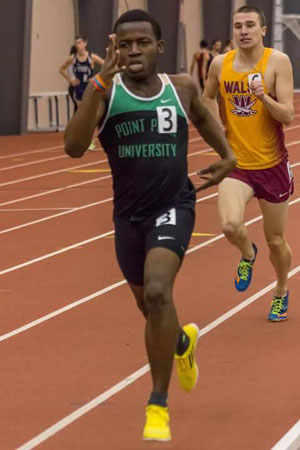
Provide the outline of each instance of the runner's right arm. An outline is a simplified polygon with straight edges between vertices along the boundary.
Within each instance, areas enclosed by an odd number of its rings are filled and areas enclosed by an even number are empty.
[[[190,68],[190,73],[191,77],[193,75],[194,67],[196,63],[197,59],[197,54],[196,52],[193,56],[192,62]]]
[[[218,105],[217,100],[217,95],[219,91],[220,85],[219,79],[221,71],[222,64],[224,57],[223,55],[219,55],[213,59],[209,69],[209,73],[205,83],[205,88],[202,97],[203,102],[208,108],[217,120],[221,127],[223,128],[222,122],[220,117]]]
[[[67,80],[69,84],[76,86],[79,82],[78,80],[71,78],[70,77],[67,72],[68,67],[72,64],[73,60],[73,56],[69,56],[66,61],[62,64],[59,69],[59,73]]]

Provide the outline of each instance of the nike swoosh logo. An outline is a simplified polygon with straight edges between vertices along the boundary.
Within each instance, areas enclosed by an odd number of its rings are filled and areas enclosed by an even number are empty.
[[[282,194],[279,194],[279,197],[282,197],[288,194],[289,192],[288,191]]]
[[[163,100],[162,98],[161,103],[166,103],[171,101],[171,99],[169,99]]]
[[[175,238],[170,236],[158,236],[158,240],[165,240],[166,239],[175,240]]]

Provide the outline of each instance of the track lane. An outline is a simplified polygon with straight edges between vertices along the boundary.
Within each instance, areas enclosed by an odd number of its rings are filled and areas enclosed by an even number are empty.
[[[140,387],[141,389],[140,390],[136,392],[135,388],[136,384],[134,387],[134,390],[136,397],[142,401],[138,401],[134,402],[136,406],[137,407],[132,409],[134,410],[138,410],[139,414],[135,421],[134,419],[130,425],[130,431],[128,434],[128,428],[126,432],[125,428],[126,424],[127,421],[124,421],[124,417],[126,417],[126,410],[127,412],[126,406],[130,400],[130,404],[132,404],[132,390],[128,391],[128,397],[126,392],[125,398],[125,402],[124,406],[121,405],[119,401],[113,404],[117,407],[119,411],[116,417],[120,418],[120,421],[122,421],[121,430],[122,431],[124,427],[124,435],[122,432],[121,435],[127,438],[122,443],[129,442],[130,447],[127,447],[133,449],[132,442],[137,443],[135,444],[140,446],[135,448],[141,448],[140,440],[138,435],[138,439],[137,440],[136,432],[137,428],[138,430],[142,427],[137,427],[136,424],[141,423],[141,426],[142,426],[143,421],[141,406],[145,400],[144,396],[145,390],[144,383],[141,383]],[[95,436],[96,440],[99,436],[99,431],[102,424],[103,424],[104,428],[103,429],[103,433],[105,430],[105,434],[107,437],[107,424],[106,427],[104,421],[105,417],[109,415],[110,419],[113,419],[113,417],[110,413],[110,411],[106,412],[103,416],[102,409],[101,407],[101,414],[100,416],[96,414],[96,418],[93,413],[93,417],[92,421],[93,423],[91,428],[89,423],[89,419],[85,418],[83,422],[80,423],[81,427],[84,426],[85,432],[83,433],[88,433],[83,436],[86,437],[90,435],[90,436]],[[80,442],[80,432],[78,435],[79,429],[74,435],[74,430],[78,429],[76,424],[75,428],[70,428],[65,432],[56,436],[55,440],[49,441],[49,443],[43,445],[49,446],[48,445],[52,446],[51,449],[57,443],[58,447],[57,448],[63,443],[68,445],[68,443],[73,442],[77,445],[81,446],[82,442],[81,440]],[[210,429],[213,433],[214,427],[214,426],[218,427],[218,422],[220,418],[217,413],[217,416],[213,422],[209,421],[208,425],[208,429]],[[193,421],[194,426],[190,431],[194,430],[195,434],[193,435],[198,436],[199,432],[197,427],[199,427],[199,417],[197,414],[197,422],[195,417]],[[178,444],[178,439],[183,438],[183,440],[181,440],[180,439],[181,445],[184,441],[185,443],[184,436],[186,436],[186,429],[185,429],[178,435],[177,433],[176,440]],[[177,424],[179,424],[180,424],[180,415],[185,412],[181,410],[179,410],[177,416],[173,417],[173,412],[172,415],[172,421],[174,421],[174,417],[176,418]],[[202,262],[197,260],[195,265],[200,266],[202,270],[204,264],[208,263],[206,257]],[[223,301],[223,296],[225,297],[224,289],[219,291],[219,289],[218,289],[215,296],[219,296],[221,291],[222,297],[217,299],[221,302]],[[117,442],[117,439],[110,433],[108,437],[109,437],[109,442],[111,442],[107,445],[112,445],[112,442]],[[189,298],[188,295],[187,290],[188,290],[186,286],[183,286],[182,291],[184,298]],[[196,275],[192,275],[194,280],[199,282],[198,277],[199,279],[199,269],[197,269]],[[265,265],[261,265],[260,268],[257,265],[257,270],[262,272],[261,273],[262,275],[265,270]],[[37,335],[40,337],[40,343],[45,343],[45,336],[43,333],[41,335]],[[95,314],[98,318],[98,313],[99,311],[94,309],[90,315],[88,323],[91,319],[91,315]],[[68,337],[66,334],[67,344],[69,346],[69,350],[72,352],[72,348],[71,343],[68,339]],[[218,403],[212,405],[212,415],[214,411],[214,407],[217,412],[218,412]],[[245,327],[240,329],[239,328],[238,336],[240,335],[239,333],[244,333],[246,328],[246,321],[245,323]],[[189,316],[189,313],[191,313],[190,309],[187,311],[185,308],[183,314]],[[65,341],[57,339],[57,347],[58,349],[60,344],[61,346],[61,342],[65,342]],[[206,405],[210,405],[211,404],[211,400],[209,396],[209,394],[208,397]],[[61,329],[59,325],[57,330],[60,337],[62,337],[61,333]],[[80,315],[76,315],[77,319],[76,323],[78,324],[78,320],[80,321],[82,316]],[[190,399],[189,400],[186,411],[187,413],[190,409]],[[212,353],[208,352],[205,361],[209,360],[209,358],[211,354]],[[66,359],[66,363],[67,362],[67,358],[69,354],[70,353],[65,353],[64,355]],[[232,297],[236,298],[236,293],[232,291]],[[40,357],[39,356],[39,351],[37,351],[35,355],[36,358]],[[54,390],[52,390],[53,397],[54,396],[58,393]],[[190,295],[195,295],[195,291],[193,288]],[[73,370],[67,369],[70,370],[70,377],[71,377],[75,374],[71,371]],[[217,305],[211,304],[212,308],[212,312],[216,312],[213,308],[213,307]],[[206,308],[202,309],[201,314],[205,315],[205,309]],[[35,349],[38,344],[38,338],[35,344],[34,343],[34,347]],[[278,422],[280,426],[282,423],[278,415]],[[95,353],[96,355],[100,354],[99,351],[100,353],[99,347],[98,349]],[[136,345],[136,340],[132,340],[132,345]],[[223,253],[226,253],[226,257],[228,258],[228,253],[226,249]],[[260,254],[262,255],[262,260],[264,257],[266,262],[266,256],[261,253]],[[224,338],[222,336],[218,338],[216,342],[218,343],[220,339]],[[224,262],[225,266],[227,264],[228,266],[228,263],[227,258]],[[259,313],[256,317],[255,315],[255,320],[261,316]],[[130,317],[130,324],[134,323],[134,319],[132,323],[132,317]],[[195,406],[198,411],[199,406],[199,402]],[[234,418],[234,416],[229,415],[228,419]],[[192,306],[193,308],[195,307],[195,303],[193,300]],[[121,322],[122,316],[119,316],[117,313],[117,317],[120,317],[120,324]],[[85,373],[82,379],[85,380],[90,378],[85,378]],[[231,431],[230,425],[231,426],[232,425],[230,421],[229,426],[229,431]],[[253,429],[255,431],[255,427],[253,428],[250,427],[250,433]],[[296,234],[292,236],[294,237],[293,238],[297,239],[297,235]],[[90,434],[87,431],[92,429],[92,433]],[[203,271],[202,276],[205,277],[205,271]],[[199,307],[197,302],[196,306],[197,308],[197,313]],[[62,389],[62,396],[66,392]],[[63,367],[60,367],[60,371],[63,372]],[[211,445],[211,441],[208,440],[208,445]],[[103,436],[101,436],[101,443],[105,442],[102,440]],[[93,442],[89,443],[87,444],[93,446]],[[230,403],[226,403],[229,407],[230,412]],[[56,408],[54,407],[58,405],[52,405],[51,403],[51,407]],[[22,349],[26,352],[26,346]],[[178,425],[176,425],[176,429],[180,429]],[[248,335],[248,341],[246,338],[246,343],[248,343],[249,337]],[[57,374],[55,374],[54,380],[56,380],[56,378]],[[207,390],[208,394],[211,392],[211,390]],[[265,314],[265,309],[263,309],[263,314]],[[54,327],[54,332],[55,334],[56,328],[56,327]],[[242,372],[241,376],[246,376]],[[124,413],[122,414],[120,413],[120,409]],[[189,270],[186,275],[188,274],[189,276],[190,272]],[[219,368],[219,373],[221,373],[220,366]],[[255,435],[255,432],[253,433],[252,431],[252,436]],[[212,270],[213,266],[210,266],[211,271]],[[228,294],[231,295],[231,289]],[[227,303],[227,299],[224,299],[224,303],[226,301]],[[112,361],[108,361],[109,366],[111,362]],[[38,373],[33,371],[34,375]],[[124,397],[119,396],[121,397],[118,398],[124,399]],[[31,420],[35,419],[33,417],[29,419]],[[172,444],[172,448],[173,448],[177,448],[175,447]],[[297,219],[299,224],[299,216]],[[219,267],[223,267],[222,263]],[[230,277],[230,281],[232,281],[232,277]],[[256,277],[256,281],[258,281],[258,277]],[[118,301],[115,305],[119,305]],[[291,311],[295,314],[295,310]],[[95,332],[95,337],[96,339],[97,335]],[[257,355],[253,355],[255,362],[255,356]],[[215,207],[215,206],[212,202],[212,206]],[[43,356],[40,361],[43,361]],[[207,435],[203,434],[204,438]],[[287,325],[291,322],[288,322],[288,323],[284,325]],[[51,335],[49,336],[53,336],[53,331]],[[50,357],[52,355],[51,351],[50,353]],[[220,382],[222,382],[222,380],[220,377]],[[239,403],[238,402],[237,406],[241,404]],[[111,308],[111,305],[109,305],[109,308]],[[249,318],[249,315],[247,315],[247,318]],[[64,322],[65,325],[68,322]],[[87,346],[84,348],[88,348],[88,344]],[[136,354],[134,352],[132,356]],[[35,370],[39,370],[36,367]],[[46,376],[46,372],[45,370],[45,375],[43,376]],[[72,449],[77,447],[71,447]],[[43,393],[42,389],[40,392]],[[233,447],[227,447],[230,448],[235,448]],[[115,300],[120,300],[119,298]],[[29,344],[27,348],[31,347],[29,346]],[[13,362],[13,357],[12,359],[12,364]],[[284,431],[283,429],[283,435],[284,433],[285,429]],[[82,435],[82,430],[81,432],[81,437]],[[119,440],[119,445],[121,441]],[[36,361],[33,362],[36,364]],[[177,405],[179,404],[176,401]],[[94,442],[99,442],[97,441],[93,440],[95,441]],[[180,448],[180,449],[183,447],[177,447]],[[220,447],[221,448],[225,449],[223,448],[225,447]],[[292,213],[292,209],[291,207],[291,211]],[[295,211],[299,211],[297,210],[295,209]],[[290,216],[292,215],[290,212]],[[201,291],[201,295],[203,294]],[[114,307],[113,309],[110,311],[113,311]],[[109,316],[105,316],[103,317],[107,317]],[[281,386],[280,384],[279,382],[279,386]],[[33,383],[31,386],[33,387]],[[74,383],[74,387],[75,389],[75,385]],[[278,390],[278,386],[277,384],[277,388]],[[38,404],[38,400],[37,398],[37,402]],[[174,398],[174,402],[175,404],[175,400]],[[62,448],[66,448],[68,447],[64,447]],[[88,448],[90,447],[86,447],[84,448]],[[187,257],[186,262],[188,259]],[[214,299],[213,302],[211,303],[214,303]],[[209,417],[211,418],[210,414]],[[257,324],[257,322],[254,323]],[[90,361],[89,358],[88,361]],[[180,395],[180,393],[177,394]],[[183,398],[186,399],[186,397]],[[38,406],[37,403],[36,406]],[[219,247],[219,242],[218,245]],[[224,260],[220,261],[221,262]],[[229,281],[229,276],[228,279]],[[181,309],[181,304],[180,307]],[[28,340],[27,343],[28,345]],[[21,395],[21,390],[20,393]],[[254,396],[254,391],[253,394]],[[71,435],[72,437],[69,436]]]

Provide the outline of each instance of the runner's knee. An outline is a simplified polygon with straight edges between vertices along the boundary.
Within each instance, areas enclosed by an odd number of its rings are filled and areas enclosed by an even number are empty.
[[[267,244],[270,250],[270,251],[275,252],[275,253],[279,251],[284,247],[286,246],[286,242],[283,236],[279,235],[272,235],[274,236],[267,237]]]
[[[225,236],[229,238],[233,238],[237,236],[238,235],[240,231],[241,225],[232,221],[229,221],[222,224],[222,230]]]
[[[148,312],[159,312],[166,306],[171,302],[171,289],[169,289],[163,281],[159,280],[154,280],[148,282],[145,286],[145,302]]]

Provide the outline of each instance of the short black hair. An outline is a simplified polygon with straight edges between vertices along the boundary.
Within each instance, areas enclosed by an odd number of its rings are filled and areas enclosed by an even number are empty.
[[[124,23],[131,22],[142,22],[142,21],[151,23],[154,33],[158,41],[162,38],[162,33],[160,25],[158,22],[152,15],[145,11],[140,9],[132,9],[122,14],[117,20],[114,25],[113,31],[116,33],[117,27],[122,24]]]
[[[244,5],[237,9],[234,14],[244,12],[255,12],[259,17],[261,27],[266,26],[266,18],[264,12],[259,8],[255,6],[251,5]]]
[[[208,42],[206,40],[202,39],[200,42],[200,48],[208,48]]]
[[[217,41],[218,42],[221,42],[222,43],[221,39],[216,38],[218,39],[213,39],[211,42],[211,47],[215,45]]]

